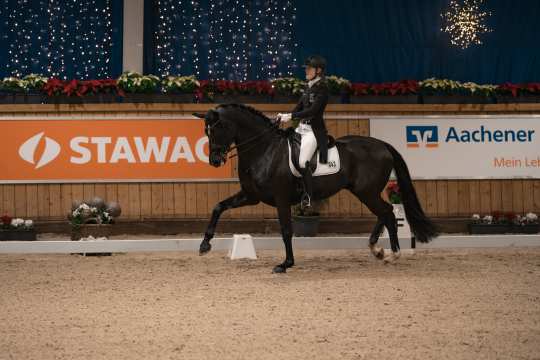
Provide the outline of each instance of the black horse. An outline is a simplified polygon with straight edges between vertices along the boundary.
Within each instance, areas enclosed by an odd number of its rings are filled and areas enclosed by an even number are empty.
[[[294,265],[292,242],[291,205],[297,204],[300,200],[302,192],[301,181],[291,173],[288,160],[288,140],[294,133],[290,129],[282,130],[276,123],[259,111],[246,105],[234,104],[222,104],[204,114],[194,113],[197,117],[205,119],[205,132],[209,139],[209,161],[212,166],[218,167],[225,163],[234,143],[237,150],[239,166],[238,173],[241,189],[238,193],[218,203],[213,210],[211,219],[200,247],[200,255],[211,251],[210,241],[213,237],[218,220],[223,211],[233,208],[257,204],[261,201],[277,208],[286,254],[285,261],[274,268],[273,272],[282,273]],[[397,234],[397,226],[392,206],[379,196],[385,187],[393,168],[402,193],[402,198],[407,218],[413,234],[418,242],[427,242],[437,235],[436,227],[425,215],[419,202],[404,159],[391,145],[375,138],[359,136],[344,136],[335,141],[340,156],[341,168],[338,173],[313,178],[313,199],[323,199],[329,197],[344,188],[349,190],[377,216],[377,222],[370,237],[370,249],[377,258],[392,262],[399,257],[399,246]],[[388,229],[392,253],[385,257],[384,250],[376,245],[384,225]]]

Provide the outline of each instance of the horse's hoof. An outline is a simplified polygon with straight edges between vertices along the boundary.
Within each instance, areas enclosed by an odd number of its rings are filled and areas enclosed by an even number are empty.
[[[370,244],[370,249],[372,254],[378,259],[380,260],[384,259],[384,257],[385,253],[384,248],[377,246],[373,245],[372,247]]]
[[[283,265],[279,265],[275,267],[274,266],[273,273],[286,273],[286,267],[282,266]]]
[[[399,251],[397,252],[393,252],[389,255],[383,258],[385,264],[391,264],[395,263],[400,256],[400,252]]]
[[[211,245],[209,242],[205,241],[204,241],[200,244],[199,255],[201,256],[207,254],[211,249]]]

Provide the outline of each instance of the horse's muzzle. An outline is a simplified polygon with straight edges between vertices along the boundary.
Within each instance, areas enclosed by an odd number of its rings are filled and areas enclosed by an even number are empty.
[[[213,167],[218,167],[226,163],[226,155],[219,153],[213,152],[215,153],[211,153],[209,157],[209,161],[210,165],[215,166]]]

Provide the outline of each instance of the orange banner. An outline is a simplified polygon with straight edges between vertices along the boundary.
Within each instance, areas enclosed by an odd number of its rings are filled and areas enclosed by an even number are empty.
[[[29,182],[130,181],[162,181],[216,179],[231,178],[231,165],[229,161],[219,169],[208,165],[208,140],[204,133],[204,122],[200,120],[165,119],[107,120],[98,119],[70,120],[42,119],[44,120],[0,120],[0,147],[2,155],[0,159],[0,182]]]

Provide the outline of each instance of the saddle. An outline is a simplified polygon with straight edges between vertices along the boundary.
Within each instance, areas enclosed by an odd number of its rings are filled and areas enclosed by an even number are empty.
[[[330,135],[328,135],[328,161],[325,165],[318,161],[319,155],[319,149],[317,148],[309,163],[310,168],[313,176],[317,176],[330,174],[338,172],[340,167],[339,160],[339,154],[336,147],[336,140]],[[300,168],[299,163],[299,158],[301,142],[301,135],[297,133],[292,133],[289,137],[289,159],[291,170],[296,177],[301,176],[298,170]]]

